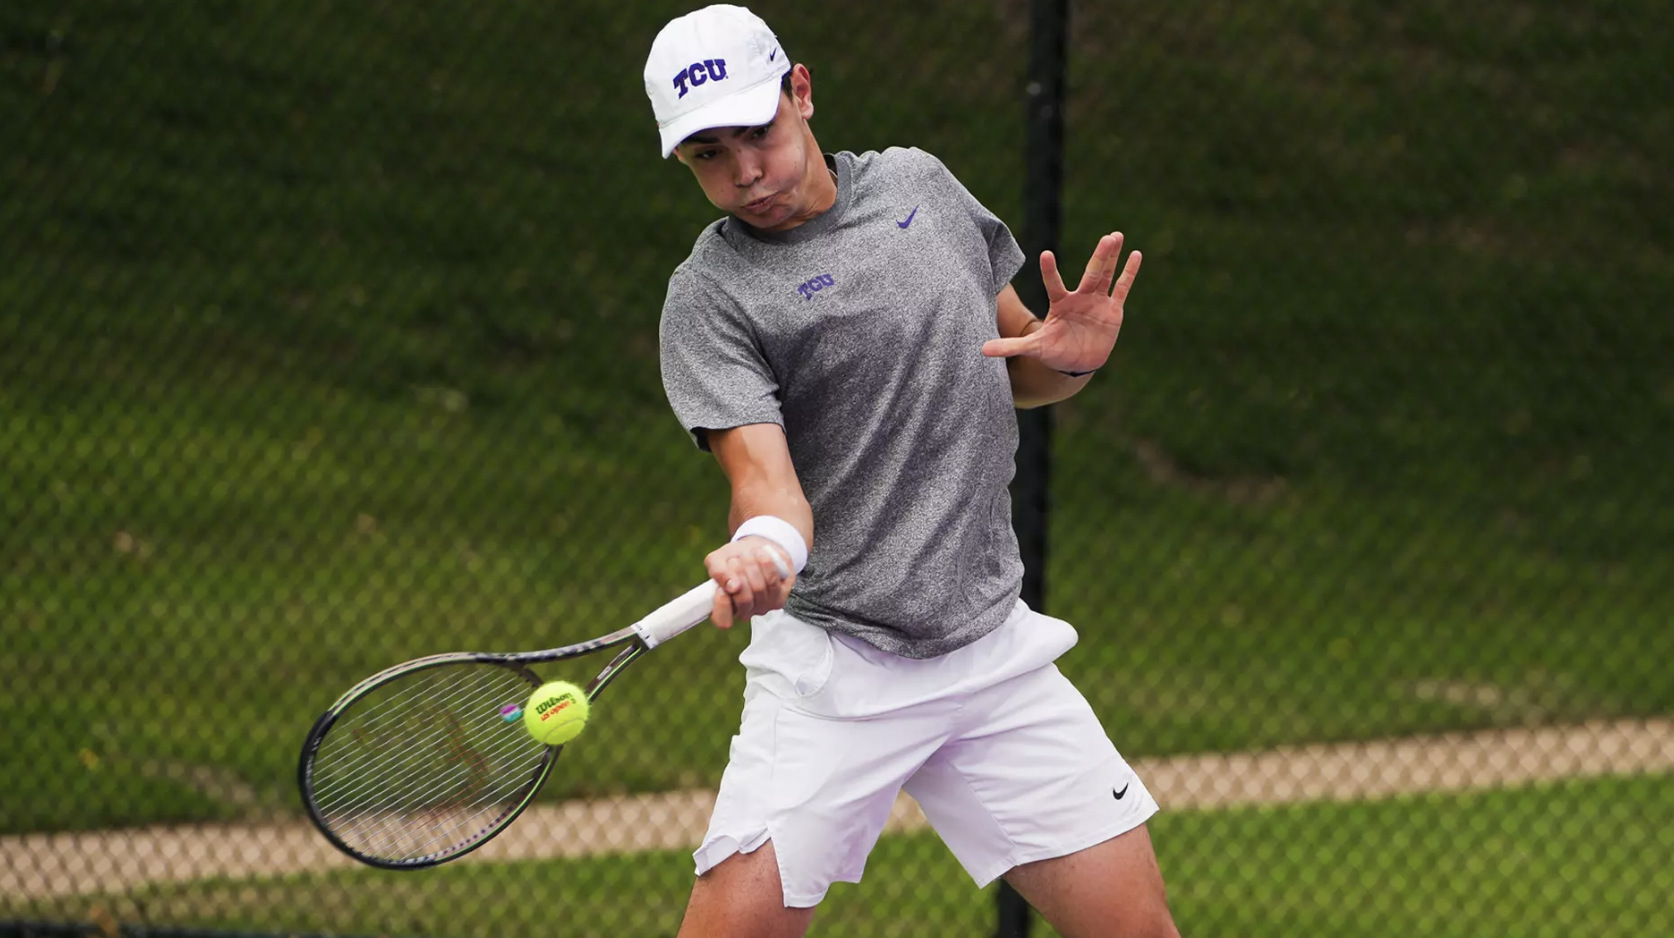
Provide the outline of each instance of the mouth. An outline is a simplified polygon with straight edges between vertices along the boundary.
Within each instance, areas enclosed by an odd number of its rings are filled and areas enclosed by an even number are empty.
[[[770,208],[776,197],[777,196],[771,194],[762,198],[746,203],[742,207],[743,210],[751,214],[762,214]]]

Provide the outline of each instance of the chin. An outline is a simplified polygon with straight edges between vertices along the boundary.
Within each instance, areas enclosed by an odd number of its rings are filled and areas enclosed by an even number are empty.
[[[776,205],[770,208],[766,213],[758,214],[748,211],[741,206],[735,209],[732,214],[748,224],[758,228],[767,228],[785,222],[793,213],[793,209],[789,206]]]

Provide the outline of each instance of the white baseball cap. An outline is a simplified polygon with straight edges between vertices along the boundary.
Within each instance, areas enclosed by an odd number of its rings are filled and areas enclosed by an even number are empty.
[[[644,71],[645,86],[659,127],[662,155],[666,158],[687,136],[709,128],[766,124],[777,112],[781,78],[792,66],[771,30],[761,18],[742,6],[715,4],[674,19],[665,26],[654,41]]]

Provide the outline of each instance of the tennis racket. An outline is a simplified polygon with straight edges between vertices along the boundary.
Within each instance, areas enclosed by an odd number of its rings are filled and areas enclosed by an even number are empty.
[[[385,869],[415,869],[443,863],[469,853],[508,827],[533,799],[552,772],[562,747],[542,744],[525,730],[521,710],[542,680],[529,666],[582,657],[606,649],[621,648],[585,689],[591,702],[636,658],[708,618],[717,586],[708,580],[630,626],[591,640],[555,649],[524,653],[450,653],[416,659],[372,675],[346,692],[316,722],[304,742],[299,765],[299,785],[309,817],[332,844],[356,860]]]

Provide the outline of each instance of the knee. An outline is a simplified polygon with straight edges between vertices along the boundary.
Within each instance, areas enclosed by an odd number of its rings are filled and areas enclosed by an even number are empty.
[[[1124,932],[1125,938],[1181,938],[1180,933],[1174,923],[1171,915],[1165,909],[1157,919],[1142,925],[1136,930]]]
[[[1125,909],[1120,920],[1107,923],[1107,927],[1094,933],[1102,938],[1180,938],[1180,934],[1166,905],[1158,895],[1155,902],[1147,902]]]
[[[1115,932],[1125,938],[1181,938],[1167,903],[1165,888],[1159,877],[1143,900],[1136,907],[1126,929]]]

